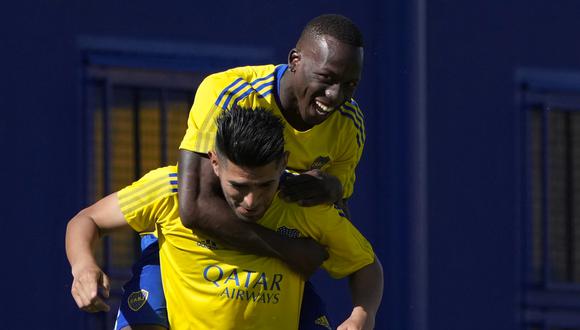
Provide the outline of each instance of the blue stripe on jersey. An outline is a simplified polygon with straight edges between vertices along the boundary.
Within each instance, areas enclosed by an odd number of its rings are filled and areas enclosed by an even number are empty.
[[[170,184],[175,185],[179,184],[178,183],[178,181],[176,180],[172,180],[171,179]]]
[[[232,104],[232,108],[234,108],[236,107],[238,102],[246,97],[255,90],[251,88],[250,88],[241,95],[235,99],[233,103]]]
[[[269,86],[273,86],[274,82],[275,81],[271,81],[271,82],[264,84],[254,90],[256,90],[256,92],[261,92],[259,91]]]
[[[222,108],[225,109],[229,109],[232,97],[245,87],[250,86],[250,89],[249,89],[241,95],[236,98],[231,104],[231,108],[235,107],[239,101],[243,99],[249,95],[253,90],[258,91],[271,85],[274,82],[267,82],[261,85],[257,89],[256,86],[257,84],[273,77],[274,73],[256,79],[250,83],[246,82],[243,83],[235,89],[230,91],[223,90],[216,104],[219,105],[224,94],[229,94]],[[226,87],[226,89],[230,89],[234,87],[242,78],[238,78],[235,82]]]
[[[219,106],[224,95],[231,87],[235,86],[238,82],[242,80],[242,78],[238,78],[233,82],[222,90],[222,91],[218,97],[215,103],[216,106]]]
[[[339,113],[344,116],[352,120],[355,126],[358,130],[357,135],[357,143],[360,148],[361,144],[360,129],[359,127],[355,120],[353,115],[350,113],[346,111],[341,107],[340,109],[339,107]]]
[[[173,193],[177,193],[178,192],[178,188],[172,188],[172,190],[171,190]]]
[[[344,218],[347,218],[342,208],[341,208],[335,204],[333,204],[334,207],[337,211],[340,216]]]
[[[259,98],[263,98],[267,96],[272,93],[274,89],[273,88],[264,93],[259,95]]]
[[[362,111],[360,111],[360,107],[356,101],[352,98],[348,101],[352,104],[358,109],[359,109],[359,111],[362,117]]]
[[[225,109],[230,109],[229,106],[231,99],[234,95],[244,88],[245,88],[249,86],[251,88],[247,91],[251,91],[252,89],[250,84],[246,82],[244,82],[238,87],[232,91],[228,92],[229,94],[222,108]]]
[[[355,119],[356,117],[358,123],[362,128],[363,119],[362,114],[359,109],[357,112],[357,108],[347,102],[343,105],[346,110],[349,110],[355,114]]]
[[[272,92],[273,88],[273,82],[270,82],[272,83],[262,85],[257,89],[249,89],[249,90],[245,92],[237,98],[236,98],[232,104],[232,108],[234,108],[240,100],[242,100],[246,97],[253,92],[257,92],[258,94],[258,98],[262,98],[268,95]],[[259,90],[264,88],[265,87],[270,87],[266,92],[262,93],[259,92]]]
[[[251,86],[252,85],[255,87],[254,85],[261,81],[268,79],[274,76],[274,73],[272,73],[268,75],[261,78],[259,78],[251,82]]]
[[[287,70],[288,66],[287,64],[284,64],[277,66],[275,70],[276,74],[277,89],[277,93],[279,96],[280,92],[280,82],[282,77],[286,70]]]
[[[178,173],[171,173],[167,176],[172,177],[177,177],[178,175]]]

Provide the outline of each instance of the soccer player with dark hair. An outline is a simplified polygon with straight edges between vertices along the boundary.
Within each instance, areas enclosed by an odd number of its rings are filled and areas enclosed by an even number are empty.
[[[195,230],[187,229],[180,221],[175,167],[171,166],[151,171],[134,184],[108,196],[80,212],[67,225],[67,253],[74,274],[79,268],[90,268],[96,270],[95,276],[106,280],[106,276],[96,264],[91,247],[100,233],[129,226],[139,232],[148,232],[155,229],[159,238],[159,251],[163,284],[167,302],[168,324],[171,329],[298,329],[304,278],[279,259],[271,257],[260,257],[232,249]],[[228,208],[238,221],[262,226],[285,236],[294,238],[309,237],[327,247],[329,257],[321,266],[334,278],[349,276],[353,305],[352,313],[337,329],[372,329],[376,313],[382,297],[383,283],[382,269],[369,243],[337,208],[325,204],[307,208],[283,200],[278,193],[279,179],[287,164],[288,154],[284,148],[283,123],[270,112],[262,109],[250,110],[236,108],[218,115],[215,144],[208,153],[213,174],[217,179]],[[91,298],[96,296],[97,286],[86,286],[82,277],[75,277],[71,294],[82,308],[99,308]],[[145,303],[146,290],[134,299],[136,305]],[[326,327],[325,320],[320,320],[319,326]]]
[[[307,278],[317,269],[326,257],[325,249],[311,240],[288,239],[271,230],[253,224],[238,221],[225,202],[207,155],[213,146],[216,132],[215,119],[221,112],[239,105],[248,108],[262,107],[281,118],[285,124],[286,149],[290,152],[287,169],[298,175],[284,177],[279,194],[285,201],[304,206],[337,204],[348,217],[347,199],[352,195],[355,179],[355,170],[362,153],[366,137],[362,113],[352,96],[361,77],[363,61],[363,36],[353,22],[344,16],[330,14],[316,17],[305,26],[296,45],[288,54],[288,64],[241,67],[210,75],[199,85],[188,121],[188,128],[180,147],[179,173],[180,191],[180,214],[184,225],[233,248],[252,254],[279,258]],[[142,233],[142,256],[133,268],[134,277],[125,285],[116,330],[128,326],[138,330],[141,324],[167,326],[158,258],[157,239],[154,233]],[[307,282],[304,303],[301,330],[309,329],[310,322],[326,316],[325,305]],[[142,290],[148,290],[147,302],[152,308],[131,307],[131,298]]]

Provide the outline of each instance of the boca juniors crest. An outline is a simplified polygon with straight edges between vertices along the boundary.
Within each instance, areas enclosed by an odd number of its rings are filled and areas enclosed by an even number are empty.
[[[143,289],[139,290],[141,291],[137,291],[130,294],[127,300],[128,305],[131,310],[136,311],[137,311],[144,306],[144,305],[147,301],[149,294],[149,292]]]

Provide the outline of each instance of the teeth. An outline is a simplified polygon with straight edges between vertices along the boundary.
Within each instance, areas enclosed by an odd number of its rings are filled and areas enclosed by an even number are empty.
[[[333,109],[333,108],[326,105],[318,101],[315,101],[316,105],[318,106],[321,111],[328,113],[332,111]]]

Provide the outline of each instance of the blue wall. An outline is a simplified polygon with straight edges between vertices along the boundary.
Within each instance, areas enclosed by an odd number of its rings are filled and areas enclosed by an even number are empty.
[[[181,1],[161,6],[158,1],[121,2],[115,1],[36,1],[12,3],[0,13],[0,41],[2,73],[0,144],[3,155],[0,174],[5,185],[2,201],[2,246],[5,253],[0,284],[2,328],[78,329],[81,318],[70,295],[70,271],[64,255],[64,233],[67,220],[82,207],[82,144],[78,37],[86,36],[161,41],[243,45],[274,48],[276,62],[283,62],[307,19],[325,12],[341,12],[357,22],[365,34],[367,45],[364,78],[356,97],[365,112],[368,139],[352,204],[355,221],[374,244],[386,270],[386,291],[378,322],[378,329],[516,329],[518,312],[517,233],[518,162],[514,77],[518,67],[565,68],[580,71],[580,46],[574,38],[580,27],[580,5],[574,1],[467,2],[456,0],[428,0],[425,21],[414,13],[423,1],[387,0],[362,0],[355,7],[347,2],[325,1],[293,1],[281,3],[253,0],[240,3],[217,1],[198,3]],[[345,282],[338,289],[318,275],[316,280],[332,306],[335,320],[348,311]],[[417,122],[415,82],[426,86],[426,131]],[[426,240],[414,241],[422,223],[415,210],[418,193],[426,197]],[[426,48],[426,80],[416,81],[417,42]],[[411,132],[426,133],[425,154],[421,155]],[[427,328],[416,321],[421,306],[427,308]],[[417,274],[417,251],[425,262],[427,272]],[[417,183],[416,168],[426,168],[427,181]],[[425,25],[425,39],[415,37],[419,22]],[[427,286],[421,287],[423,277]]]
[[[519,119],[515,105],[515,73],[518,68],[530,67],[552,69],[580,70],[580,46],[574,39],[579,27],[580,4],[574,1],[516,1],[502,2],[429,1],[428,40],[428,87],[429,231],[429,317],[432,329],[515,329],[517,320],[518,266],[521,260],[517,250],[520,236],[517,225],[519,210],[518,200],[520,192],[518,182],[523,166],[517,158],[523,152],[517,142]]]

